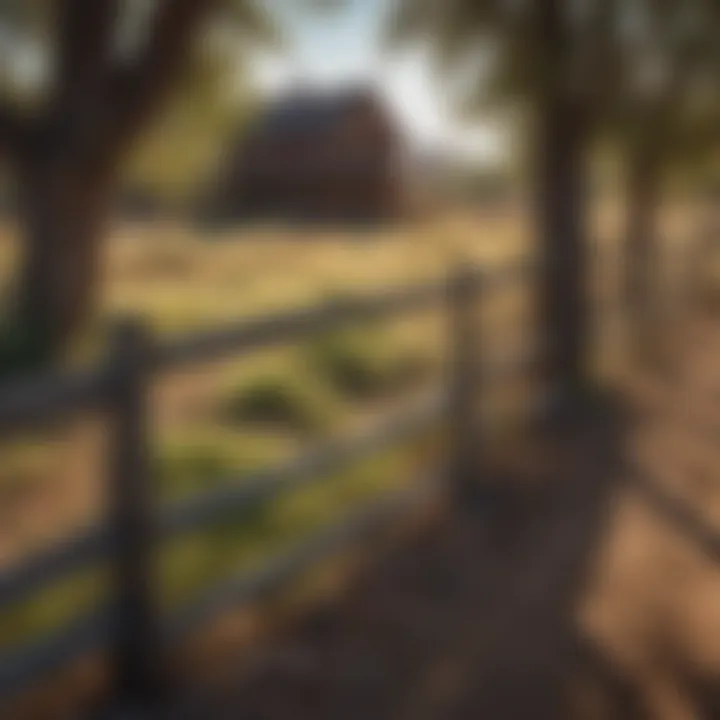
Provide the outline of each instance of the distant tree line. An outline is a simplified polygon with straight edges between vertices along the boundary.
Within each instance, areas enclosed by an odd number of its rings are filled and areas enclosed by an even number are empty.
[[[571,399],[587,385],[592,318],[588,300],[588,259],[589,178],[594,149],[600,146],[614,150],[623,160],[625,171],[624,193],[627,211],[625,246],[625,295],[639,335],[639,350],[645,345],[658,245],[657,219],[667,175],[684,164],[700,165],[719,141],[720,5],[712,0],[587,0],[533,0],[513,3],[502,0],[400,0],[389,32],[393,43],[405,43],[430,38],[440,70],[462,78],[458,101],[466,110],[494,108],[520,120],[518,130],[525,139],[536,200],[536,231],[544,262],[540,300],[549,355],[548,371]]]

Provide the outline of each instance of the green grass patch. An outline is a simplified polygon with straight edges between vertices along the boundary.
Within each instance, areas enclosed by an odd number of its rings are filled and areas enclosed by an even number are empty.
[[[43,636],[71,622],[85,613],[90,613],[103,597],[107,597],[107,580],[104,574],[96,570],[76,574],[51,585],[28,599],[0,611],[0,649],[17,647],[24,643]]]
[[[279,497],[272,502],[242,513],[241,517],[223,523],[206,532],[177,540],[168,544],[162,553],[164,594],[166,603],[171,606],[178,605],[222,578],[260,565],[270,557],[297,542],[366,501],[406,482],[409,476],[408,463],[411,455],[407,449],[400,449],[369,459],[350,468],[320,479],[311,486]]]
[[[432,362],[429,356],[414,348],[399,342],[386,332],[372,328],[361,328],[333,332],[320,338],[309,347],[308,356],[310,366],[317,375],[325,380],[336,392],[351,400],[373,399],[390,395],[408,389],[429,375],[432,369]]]
[[[222,418],[234,424],[246,424],[276,427],[300,433],[318,433],[328,428],[337,416],[338,408],[334,397],[327,387],[310,375],[290,369],[264,372],[244,378],[221,392],[219,404]]]
[[[228,478],[250,473],[276,463],[288,454],[290,444],[287,438],[269,434],[248,434],[216,427],[202,426],[182,429],[162,438],[154,460],[154,476],[159,484],[162,497],[174,498],[183,497],[226,482]]]
[[[330,522],[334,522],[366,502],[406,483],[421,462],[428,443],[418,441],[381,454],[318,479],[316,483],[244,511],[208,530],[169,541],[161,547],[158,559],[163,603],[166,609],[180,606],[221,579],[258,566]],[[206,434],[195,427],[161,440],[155,471],[165,497],[187,496],[200,490],[230,482],[229,477],[236,476],[235,482],[242,483],[242,474],[272,464],[289,455],[296,445],[281,437],[270,435],[244,436],[236,432],[213,431]],[[106,575],[98,569],[78,574],[53,585],[23,602],[0,612],[0,647],[9,648],[42,636],[62,626],[91,609],[108,594]]]

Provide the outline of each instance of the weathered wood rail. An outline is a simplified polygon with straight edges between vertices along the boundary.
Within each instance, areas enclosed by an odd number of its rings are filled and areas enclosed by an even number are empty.
[[[0,698],[17,692],[91,651],[106,650],[119,703],[148,707],[161,702],[165,680],[164,655],[170,645],[223,609],[258,600],[341,548],[361,541],[426,497],[430,485],[420,481],[407,490],[387,496],[272,560],[254,573],[226,579],[169,618],[158,610],[152,557],[157,544],[164,539],[196,532],[228,519],[241,523],[249,511],[287,491],[315,481],[366,456],[387,449],[436,425],[449,424],[448,486],[464,483],[475,470],[479,434],[477,400],[491,370],[481,360],[482,337],[475,310],[488,292],[520,277],[527,269],[522,265],[491,272],[465,266],[453,270],[446,280],[378,291],[370,294],[234,324],[159,343],[138,320],[121,323],[105,361],[83,372],[55,374],[25,381],[0,390],[0,435],[8,436],[87,412],[102,412],[112,439],[105,480],[110,498],[108,516],[102,525],[90,528],[0,573],[0,610],[18,604],[68,575],[103,564],[111,569],[111,596],[106,603],[41,640],[0,653]],[[448,385],[431,398],[423,397],[363,435],[316,447],[296,459],[162,508],[156,502],[151,473],[151,434],[147,425],[148,392],[155,376],[175,369],[293,341],[352,322],[387,318],[439,307],[447,316],[450,335]],[[512,371],[507,357],[499,372]],[[526,357],[516,357],[515,365],[525,363]]]

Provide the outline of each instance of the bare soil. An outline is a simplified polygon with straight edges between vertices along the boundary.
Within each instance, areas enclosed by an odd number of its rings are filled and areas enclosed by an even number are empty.
[[[187,717],[315,720],[332,719],[444,720],[478,718],[505,720],[641,720],[713,719],[720,716],[720,539],[713,529],[720,519],[720,371],[717,365],[720,335],[711,323],[687,332],[673,376],[635,378],[625,399],[560,430],[544,434],[510,457],[500,458],[487,467],[478,486],[432,530],[373,564],[339,602],[316,611],[261,652],[237,661],[237,670],[193,711],[183,707]]]

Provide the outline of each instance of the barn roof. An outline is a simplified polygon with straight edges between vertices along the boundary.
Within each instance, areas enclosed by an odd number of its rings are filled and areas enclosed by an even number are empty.
[[[250,129],[250,136],[254,138],[267,138],[292,134],[299,134],[321,132],[332,127],[360,104],[379,104],[376,94],[367,88],[353,88],[345,91],[332,93],[313,90],[299,90],[278,99],[268,105],[255,121]]]

